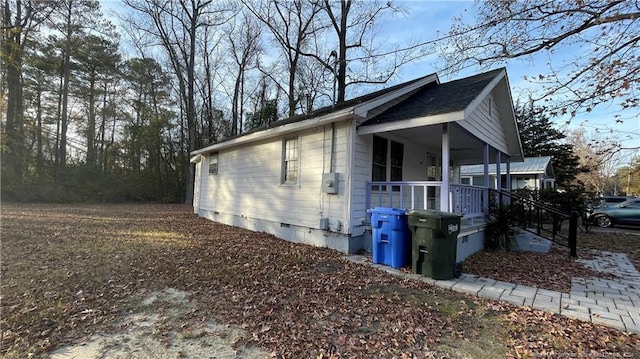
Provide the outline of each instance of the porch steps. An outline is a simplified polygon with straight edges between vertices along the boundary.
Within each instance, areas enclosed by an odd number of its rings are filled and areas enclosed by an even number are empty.
[[[515,235],[515,239],[518,246],[517,250],[522,251],[527,251],[543,253],[548,253],[550,250],[552,242],[545,238],[538,236],[533,233],[519,229]]]

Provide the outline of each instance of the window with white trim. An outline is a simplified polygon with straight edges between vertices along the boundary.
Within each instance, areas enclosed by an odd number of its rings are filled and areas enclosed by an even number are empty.
[[[281,184],[297,184],[299,176],[299,155],[300,151],[299,142],[299,138],[296,137],[283,140],[282,172]]]
[[[209,174],[212,175],[217,175],[218,173],[218,154],[216,151],[215,153],[211,153],[209,156]]]

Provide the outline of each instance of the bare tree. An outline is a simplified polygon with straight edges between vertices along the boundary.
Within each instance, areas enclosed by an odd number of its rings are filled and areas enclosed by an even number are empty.
[[[303,0],[285,1],[279,0],[266,2],[259,1],[242,0],[245,5],[270,31],[284,58],[287,75],[283,82],[267,70],[265,74],[278,84],[287,96],[288,116],[294,116],[301,95],[299,89],[301,85],[299,81],[300,72],[299,67],[303,58],[313,52],[312,40],[320,35],[323,30],[327,28],[327,24],[322,24],[320,17],[322,10],[322,4],[316,0]]]
[[[232,100],[232,108],[231,112],[232,120],[232,125],[231,134],[236,135],[242,131],[243,125],[243,117],[245,97],[245,81],[247,72],[252,68],[256,68],[259,53],[261,51],[260,38],[261,27],[254,18],[250,17],[246,12],[242,12],[239,19],[230,26],[227,32],[227,41],[230,47],[229,52],[230,56],[233,60],[236,72]]]
[[[357,84],[384,84],[389,81],[400,67],[423,55],[416,52],[414,46],[408,46],[402,49],[397,46],[391,49],[385,49],[382,45],[377,26],[380,17],[387,11],[396,14],[402,11],[399,7],[394,6],[392,2],[342,0],[338,1],[323,0],[323,8],[329,18],[331,27],[334,31],[337,42],[337,57],[328,57],[315,54],[307,54],[314,57],[329,70],[335,73],[337,85],[335,102],[345,102],[347,87]]]
[[[217,86],[216,79],[220,67],[221,60],[217,54],[221,52],[220,49],[222,41],[221,36],[216,36],[217,32],[210,27],[205,27],[203,37],[200,42],[202,60],[203,64],[203,73],[198,82],[198,86],[202,99],[202,107],[200,119],[198,124],[200,137],[198,141],[201,145],[207,145],[216,141],[222,134],[220,129],[224,127],[224,117],[222,111],[216,108],[214,101]]]
[[[615,141],[603,134],[597,132],[589,136],[585,135],[585,130],[583,128],[570,132],[566,139],[569,144],[573,146],[574,152],[579,158],[580,166],[585,169],[575,177],[584,184],[587,191],[602,195],[608,191],[611,181],[615,175],[616,169],[622,165],[620,161],[621,157],[619,146]]]
[[[530,80],[543,86],[545,91],[533,96],[535,101],[544,100],[552,116],[568,114],[575,115],[578,110],[590,111],[599,104],[616,101],[624,108],[637,108],[640,103],[638,96],[638,85],[640,81],[640,9],[638,1],[614,0],[609,1],[593,0],[572,1],[558,0],[539,0],[505,1],[492,0],[477,3],[476,23],[466,25],[461,18],[456,19],[450,32],[440,43],[442,56],[446,59],[449,70],[458,70],[465,67],[478,65],[489,66],[516,58],[527,58],[536,54],[548,54],[552,59],[562,50],[567,57],[572,51],[571,62],[560,64],[550,60],[548,73],[534,74]]]
[[[197,149],[196,120],[196,77],[197,71],[196,56],[198,40],[204,27],[221,25],[229,20],[229,4],[207,0],[174,1],[170,0],[123,0],[124,4],[128,6],[142,16],[138,19],[131,19],[135,24],[137,30],[145,33],[152,38],[157,39],[164,50],[172,68],[177,84],[181,105],[184,110],[183,126],[185,131],[186,153],[183,153],[181,164],[185,172],[186,186],[185,203],[192,203],[194,178],[195,173],[193,167],[189,162],[189,153]]]

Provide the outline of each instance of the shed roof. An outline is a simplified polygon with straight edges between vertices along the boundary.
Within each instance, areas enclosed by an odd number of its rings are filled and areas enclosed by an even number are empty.
[[[551,177],[555,176],[551,164],[551,156],[541,156],[539,157],[525,157],[523,162],[514,162],[510,163],[510,174],[546,174]],[[476,165],[469,165],[461,166],[461,175],[469,176],[472,175],[480,175],[484,174],[484,164],[478,164]],[[496,175],[495,166],[489,166],[489,174]],[[506,173],[506,163],[501,163],[501,173]]]

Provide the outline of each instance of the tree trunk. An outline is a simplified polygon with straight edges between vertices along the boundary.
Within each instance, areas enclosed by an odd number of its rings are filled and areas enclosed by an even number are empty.
[[[346,93],[346,75],[347,63],[346,59],[347,47],[347,20],[351,4],[351,0],[341,0],[341,6],[342,8],[340,20],[340,25],[341,31],[338,32],[339,38],[339,49],[337,81],[337,103],[341,103],[345,101]]]
[[[62,69],[63,73],[62,100],[60,119],[60,138],[58,152],[59,153],[58,158],[59,159],[57,175],[59,176],[66,166],[66,162],[67,150],[66,152],[67,142],[68,116],[68,107],[69,87],[71,67],[70,61],[71,57],[71,48],[73,29],[71,25],[72,12],[73,6],[70,1],[66,20],[67,31],[66,35],[63,65]]]
[[[6,150],[3,146],[2,162],[5,167],[3,174],[3,179],[8,183],[21,183],[23,171],[23,153],[24,119],[22,69],[23,62],[22,45],[22,9],[21,0],[16,1],[16,24],[12,23],[8,0],[5,4],[3,24],[11,29],[3,42],[3,50],[10,61],[4,60],[2,65],[5,66],[6,71],[7,91],[7,101],[5,130],[7,135]]]
[[[196,147],[196,123],[195,100],[195,65],[196,43],[196,31],[198,26],[199,8],[193,5],[193,12],[191,16],[190,33],[190,49],[187,70],[188,101],[187,106],[188,152],[185,157],[186,177],[186,187],[185,204],[192,204],[194,187],[195,173],[194,166],[189,161],[191,152],[195,151]]]
[[[38,88],[37,92],[36,103],[37,108],[36,121],[36,141],[37,145],[36,160],[36,178],[41,179],[44,171],[43,142],[42,133],[42,103],[41,99],[42,95],[42,89]]]
[[[95,86],[96,78],[96,74],[94,70],[90,75],[89,102],[87,130],[86,137],[87,135],[87,154],[86,163],[91,166],[96,164],[97,151],[95,144],[96,120],[95,101],[96,91]]]

